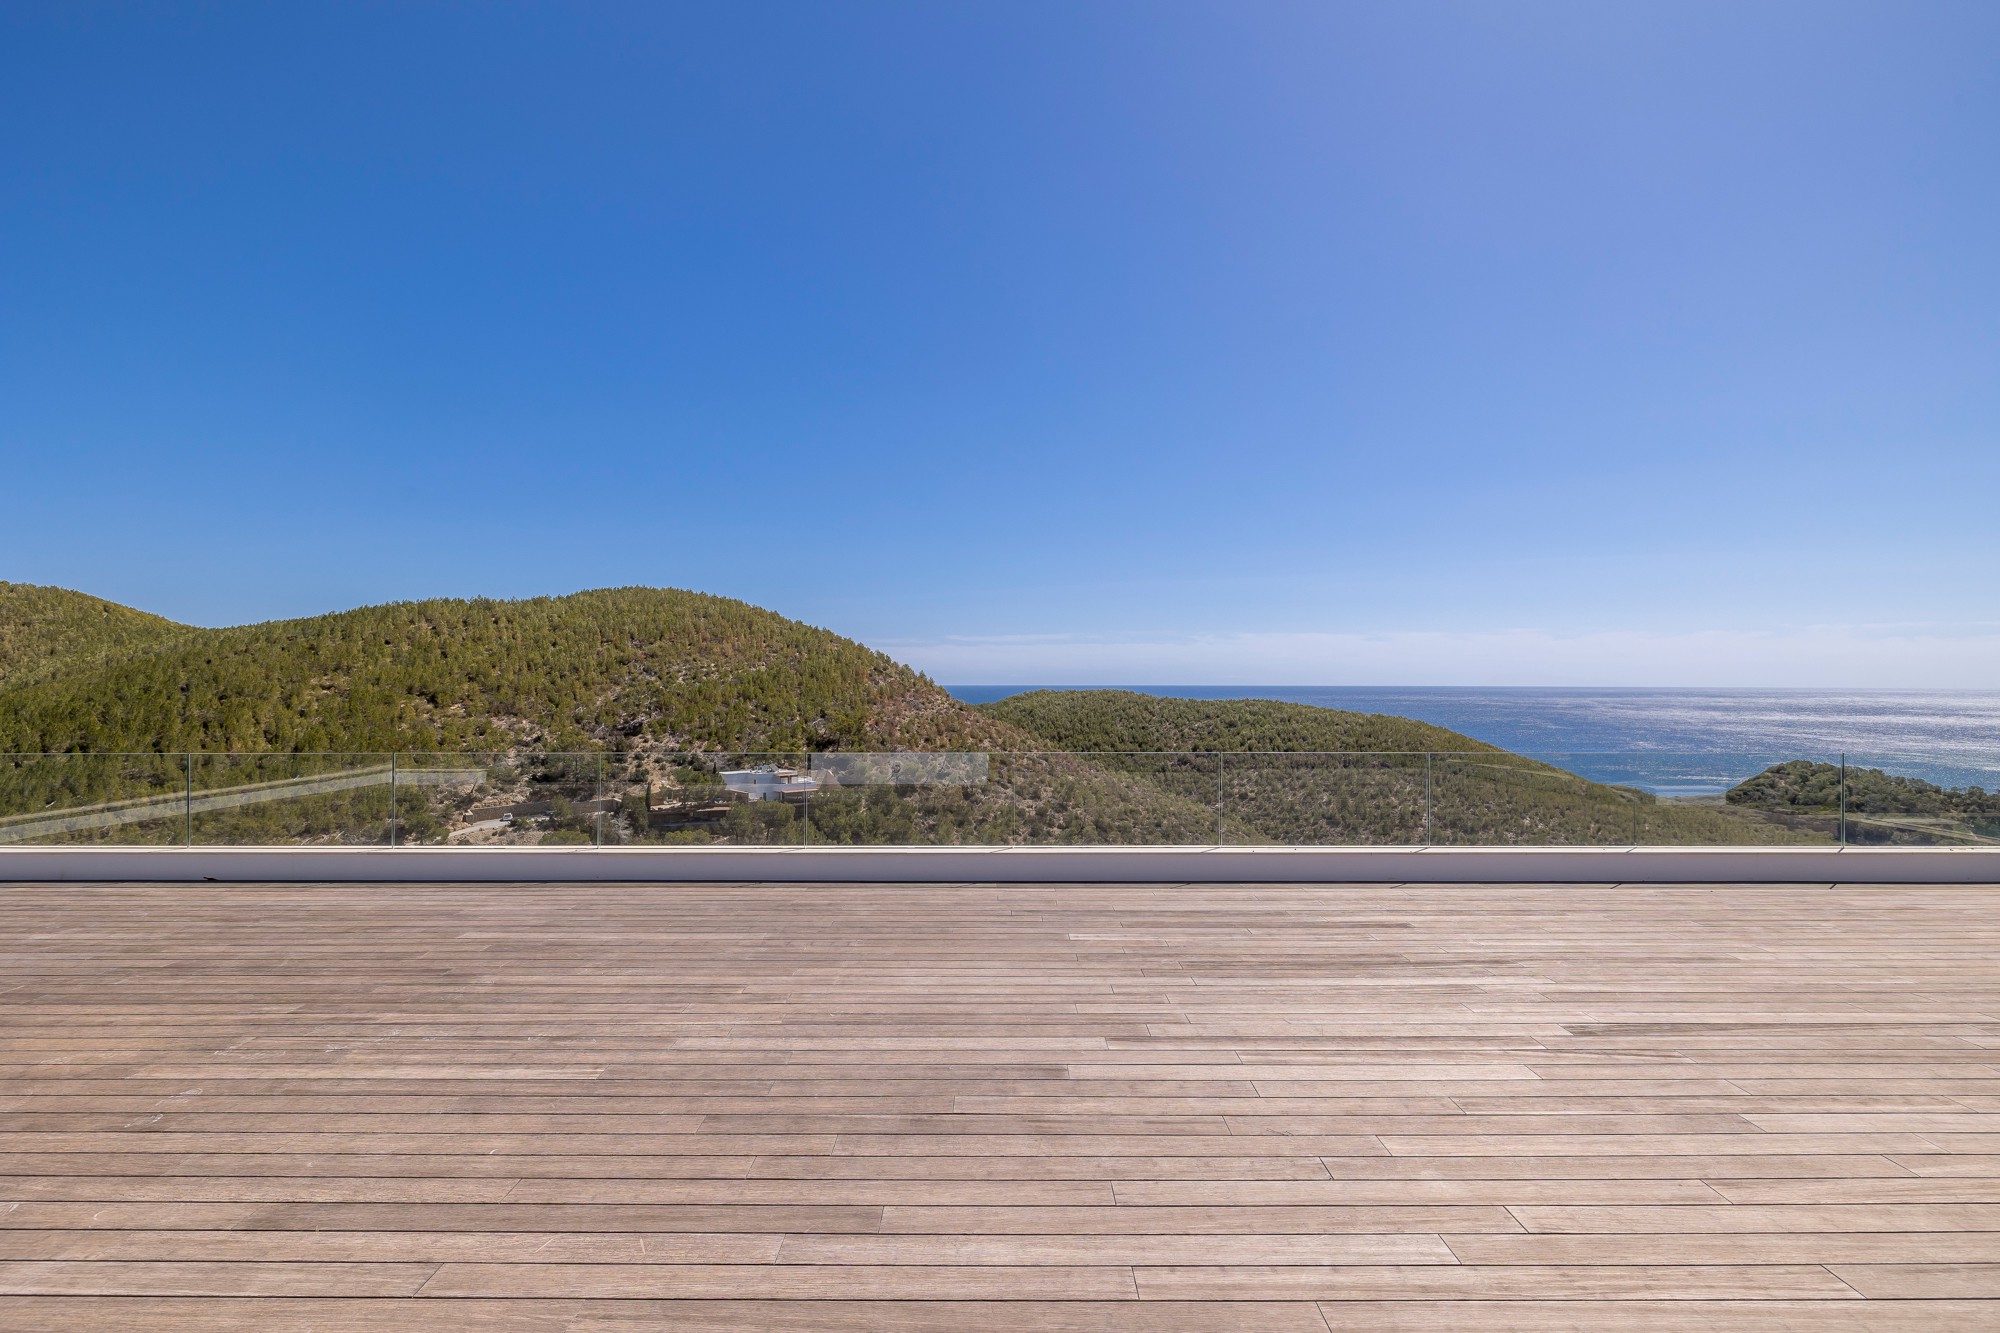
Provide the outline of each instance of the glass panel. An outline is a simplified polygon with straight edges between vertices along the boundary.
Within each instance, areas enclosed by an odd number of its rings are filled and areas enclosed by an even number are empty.
[[[983,841],[994,806],[990,790],[991,763],[987,754],[944,754],[831,752],[810,755],[808,767],[813,790],[805,804],[810,813],[809,840],[812,844],[874,846],[955,844]]]
[[[805,792],[797,777],[804,772],[804,756],[748,753],[686,753],[650,748],[608,752],[604,757],[604,788],[601,823],[603,845],[652,846],[699,845],[788,845],[802,840]]]
[[[642,845],[650,841],[651,795],[658,788],[659,780],[655,770],[672,772],[674,756],[668,753],[639,749],[617,749],[603,754],[603,783],[597,833],[602,846]]]
[[[387,844],[390,836],[392,761],[387,754],[266,754],[197,754],[193,756],[188,821],[193,846],[352,845]]]
[[[1862,846],[1989,846],[2000,842],[2000,783],[1992,770],[1982,770],[1961,762],[1930,762],[1910,756],[1848,756],[1845,766],[1845,818],[1847,842]]]
[[[1426,795],[1426,758],[1423,754],[1246,753],[1221,755],[1224,822],[1227,842],[1293,845],[1417,845],[1425,841]]]
[[[1215,836],[1215,778],[1212,757],[1199,755],[1076,755],[1053,753],[866,754],[835,752],[809,756],[810,793],[798,803],[809,819],[809,841],[823,845],[1190,845],[1211,843]]]
[[[807,755],[800,752],[710,752],[672,756],[653,756],[640,763],[637,777],[621,777],[611,793],[620,809],[619,835],[640,843],[763,846],[797,845],[807,838],[806,821],[813,792]],[[646,785],[646,812],[642,820],[632,808],[641,781]]]
[[[617,811],[606,830],[606,845],[681,845],[727,843],[741,839],[757,845],[779,845],[798,840],[790,825],[794,817],[788,807],[768,803],[753,813],[732,815],[735,806],[752,804],[728,787],[721,773],[755,766],[748,757],[650,751],[632,756],[608,770],[607,797],[617,802]],[[747,839],[741,826],[746,819],[758,821]]]
[[[1650,753],[1516,755],[1489,752],[1435,756],[1436,840],[1445,845],[1713,846],[1824,845],[1839,842],[1838,776],[1822,789],[1778,791],[1763,775],[1786,768],[1765,755]]]
[[[1635,789],[1594,783],[1554,764],[1516,754],[1484,753],[1437,754],[1432,757],[1433,841],[1439,845],[1486,846],[1632,846],[1643,830],[1641,806],[1647,795]]]
[[[60,754],[0,756],[0,844],[181,844],[185,838],[186,758],[177,754]]]
[[[0,755],[0,843],[181,843],[192,830],[194,845],[972,845],[1421,845],[1835,845],[2000,845],[2000,770],[1905,754],[1872,760],[1714,753],[1543,754],[1099,753],[698,753],[628,748],[588,754],[194,755],[191,774],[181,755]]]
[[[583,846],[597,844],[601,830],[606,840],[614,842],[618,825],[617,780],[625,770],[626,757],[610,754],[526,752],[451,754],[398,754],[396,843],[406,846]]]
[[[1595,757],[1577,763],[1584,772],[1608,764],[1621,766],[1644,792],[1642,841],[1650,845],[1832,845],[1840,841],[1838,765],[1778,755],[1711,754]],[[1822,770],[1828,780],[1804,785],[1773,778],[1801,766]]]
[[[993,841],[1063,845],[1213,845],[1218,832],[1216,763],[1212,755],[1180,753],[1065,753],[1008,755],[994,813],[994,824],[1006,826],[1011,836]]]
[[[528,798],[521,762],[499,753],[407,754],[396,755],[396,798],[395,843],[400,846],[533,845],[541,834],[527,818],[516,821],[510,807]]]
[[[548,846],[592,846],[597,840],[599,816],[604,807],[599,798],[600,755],[526,752],[513,755],[504,770],[512,779],[505,791],[505,815],[518,844]],[[504,776],[503,769],[495,768],[494,777]],[[488,811],[481,811],[488,818],[499,817]]]

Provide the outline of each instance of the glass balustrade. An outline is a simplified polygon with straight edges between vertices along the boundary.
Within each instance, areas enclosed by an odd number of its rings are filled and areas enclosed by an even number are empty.
[[[169,754],[0,755],[0,845],[72,845],[504,847],[1068,845],[1073,846],[2000,846],[2000,755],[1989,769],[1951,758],[1723,753],[1519,754],[1491,751],[1413,753],[693,752],[637,747],[593,753]]]

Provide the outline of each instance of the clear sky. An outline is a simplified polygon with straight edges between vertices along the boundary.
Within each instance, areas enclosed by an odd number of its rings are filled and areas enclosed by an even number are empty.
[[[430,595],[523,595],[644,582],[726,593],[854,635],[953,682],[1990,685],[2000,680],[2000,3],[1970,2],[1048,3],[106,5],[12,1],[0,16],[0,578],[67,585],[207,625]]]

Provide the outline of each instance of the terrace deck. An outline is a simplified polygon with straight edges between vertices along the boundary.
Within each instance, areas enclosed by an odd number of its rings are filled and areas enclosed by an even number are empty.
[[[1806,888],[220,886],[0,887],[0,1327],[12,1329],[1258,1329],[1939,1329],[2000,1327],[2000,889]]]

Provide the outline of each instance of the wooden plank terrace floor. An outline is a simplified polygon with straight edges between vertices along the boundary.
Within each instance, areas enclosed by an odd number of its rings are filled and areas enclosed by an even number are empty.
[[[1831,887],[207,886],[0,887],[0,1329],[588,1329],[1927,1330],[2000,1326],[2000,889]]]

